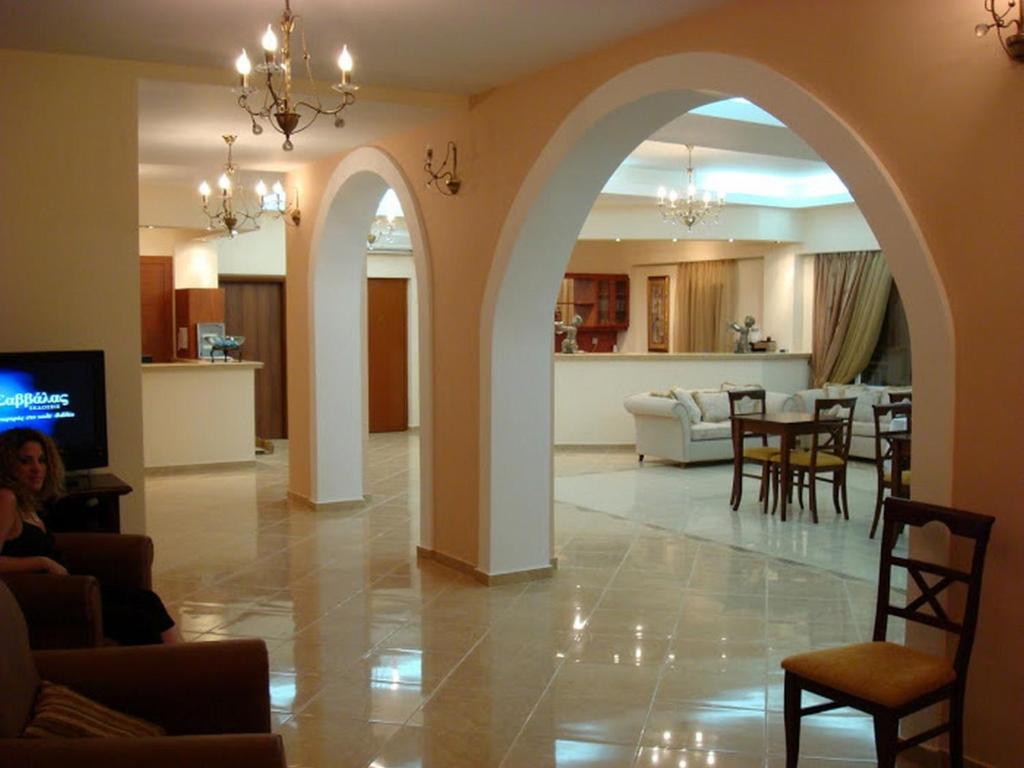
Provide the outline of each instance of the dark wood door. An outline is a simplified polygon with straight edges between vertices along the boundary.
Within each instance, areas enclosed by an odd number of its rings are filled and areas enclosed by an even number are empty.
[[[369,432],[405,431],[408,427],[407,342],[407,279],[369,278],[368,283],[368,350]]]
[[[173,281],[173,257],[153,256],[140,256],[141,354],[150,356],[154,362],[170,362],[174,356],[173,302],[174,298]]]
[[[262,362],[265,366],[255,374],[255,410],[257,438],[287,438],[285,352],[284,278],[263,278],[227,276],[222,275],[219,282],[224,290],[225,304],[224,319],[226,334],[246,336],[241,350],[243,359]]]

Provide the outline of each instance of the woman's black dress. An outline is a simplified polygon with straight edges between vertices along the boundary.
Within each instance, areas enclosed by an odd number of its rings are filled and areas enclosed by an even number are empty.
[[[174,623],[157,595],[146,589],[101,584],[103,622],[105,635],[123,645],[136,645],[157,644],[161,642],[161,633],[173,627]],[[46,557],[61,562],[52,535],[38,526],[23,521],[21,535],[0,545],[0,555],[12,557]]]

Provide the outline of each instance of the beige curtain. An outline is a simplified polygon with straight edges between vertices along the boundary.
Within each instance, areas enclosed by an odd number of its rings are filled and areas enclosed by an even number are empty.
[[[688,262],[680,264],[678,269],[676,327],[677,352],[728,352],[732,350],[732,340],[728,325],[734,318],[738,277],[738,263],[734,260]]]
[[[892,279],[883,254],[879,251],[825,254],[816,254],[815,259],[813,339],[812,346],[812,370],[815,387],[827,382],[848,383],[865,368],[877,343],[887,304]]]

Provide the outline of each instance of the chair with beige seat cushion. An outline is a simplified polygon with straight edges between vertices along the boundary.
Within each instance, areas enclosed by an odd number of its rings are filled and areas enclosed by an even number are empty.
[[[951,766],[963,768],[963,712],[967,673],[977,622],[985,554],[994,518],[892,497],[886,500],[873,642],[796,654],[781,661],[785,674],[786,768],[794,768],[798,765],[801,717],[849,706],[873,716],[877,757],[879,768],[894,768],[897,753],[949,732]],[[894,555],[894,547],[904,526],[920,527],[934,522],[945,526],[952,535],[974,543],[969,570]],[[952,659],[933,656],[886,640],[889,615],[949,632],[959,637]],[[907,738],[899,738],[900,719],[944,701],[949,701],[949,721]],[[902,607],[890,603],[891,570],[895,567],[904,567],[921,594]],[[962,595],[963,608],[955,619],[942,592],[954,585],[966,587],[951,590],[950,603]],[[827,703],[803,707],[802,698],[804,690],[828,699]]]
[[[819,480],[832,484],[834,505],[837,514],[843,514],[845,520],[850,518],[847,497],[847,465],[852,435],[853,416],[857,401],[854,397],[844,398],[819,398],[814,404],[814,419],[819,428],[812,433],[810,449],[793,449],[789,455],[789,471],[799,475],[801,490],[806,476],[809,489],[809,505],[814,523],[818,523],[817,494],[817,484]],[[774,500],[773,513],[778,500],[779,474],[781,470],[781,453],[769,458],[772,466]],[[767,494],[764,501],[767,508]]]
[[[270,734],[269,679],[266,645],[260,640],[242,640],[165,646],[121,647],[31,652],[24,618],[10,590],[0,582],[0,736],[0,766],[68,767],[99,766],[110,768],[218,765],[251,768],[285,768],[285,757],[280,737]],[[43,680],[64,686],[107,708],[160,725],[168,736],[89,738],[26,738],[25,730],[43,705],[38,696]]]
[[[759,480],[759,501],[763,501],[768,491],[769,473],[772,457],[779,453],[779,447],[769,445],[767,435],[752,436],[748,433],[741,436],[738,441],[744,445],[741,456],[734,456],[734,470],[732,492],[730,502],[733,510],[737,510],[741,502],[743,489],[742,477],[752,477]],[[733,430],[738,429],[738,423],[734,417],[738,414],[766,414],[766,393],[764,389],[733,389],[727,391],[730,422]],[[743,466],[749,462],[759,468],[758,475],[743,474]],[[759,437],[761,445],[745,445],[747,437]]]

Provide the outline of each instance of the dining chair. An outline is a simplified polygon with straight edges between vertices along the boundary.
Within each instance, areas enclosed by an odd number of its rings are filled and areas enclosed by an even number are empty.
[[[783,659],[786,754],[786,768],[797,768],[799,756],[801,717],[849,706],[873,716],[878,768],[894,768],[898,753],[948,732],[951,767],[963,767],[963,715],[967,673],[978,617],[985,555],[994,517],[892,497],[886,498],[873,641],[803,653]],[[974,543],[969,570],[893,554],[902,526],[921,527],[934,522],[945,526],[951,535]],[[932,655],[886,640],[889,616],[943,630],[957,637],[956,650],[951,659]],[[948,700],[948,721],[906,738],[900,738],[899,726],[901,718]],[[921,593],[902,606],[891,604],[891,574],[893,567],[902,567]],[[829,700],[825,703],[804,707],[801,699],[804,690]],[[959,602],[962,608],[953,616],[952,606]],[[952,586],[949,595],[939,595]]]
[[[902,392],[889,392],[888,396],[890,404],[903,403],[908,403],[912,402],[912,392],[908,391],[904,391]]]
[[[739,443],[742,447],[741,453],[734,455],[734,468],[732,492],[730,502],[733,510],[737,510],[742,500],[742,477],[748,477],[760,480],[759,493],[759,501],[763,501],[768,491],[770,463],[771,456],[778,454],[779,448],[769,445],[767,435],[761,434],[761,446],[746,446],[746,438],[752,436],[758,436],[751,432],[746,432],[739,436]],[[739,425],[735,418],[737,414],[766,414],[766,392],[762,389],[746,389],[728,391],[730,419],[734,435],[734,444]],[[747,462],[759,467],[758,474],[744,474],[743,467]]]
[[[892,443],[887,439],[887,435],[908,433],[910,430],[912,406],[910,402],[900,402],[892,404],[872,406],[874,423],[875,460],[877,480],[876,500],[869,537],[874,538],[881,515],[883,498],[886,490],[891,490],[893,486],[892,468],[893,448]],[[911,481],[910,470],[902,470],[901,482],[904,487],[909,487]],[[903,420],[906,424],[904,429],[893,429],[894,423],[898,420]]]
[[[847,465],[852,435],[853,418],[856,398],[820,398],[815,402],[814,413],[815,428],[812,433],[810,449],[796,449],[789,451],[789,471],[798,475],[801,494],[805,475],[808,483],[809,503],[813,522],[818,524],[817,497],[816,489],[818,480],[832,484],[834,505],[837,513],[849,519],[846,484]],[[774,514],[778,501],[781,467],[781,453],[770,457],[773,495],[772,513]]]

